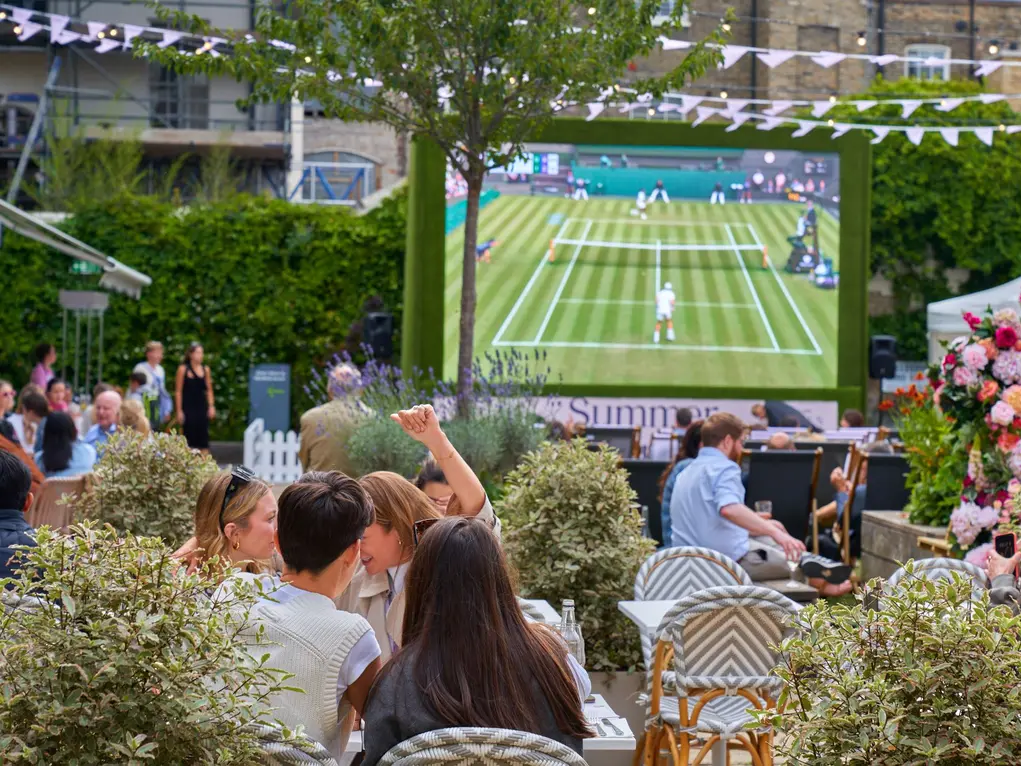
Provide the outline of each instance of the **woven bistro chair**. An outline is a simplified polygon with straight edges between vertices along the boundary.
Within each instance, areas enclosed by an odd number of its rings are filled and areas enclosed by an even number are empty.
[[[311,764],[322,766],[338,766],[336,761],[323,745],[303,736],[287,738],[281,727],[275,724],[264,723],[260,724],[252,723],[245,728],[258,736],[262,762],[268,766],[293,766]]]
[[[651,730],[659,733],[646,739],[644,751],[646,764],[655,764],[664,737],[676,765],[700,764],[720,742],[726,750],[742,749],[748,752],[754,766],[771,766],[773,730],[768,726],[748,727],[755,720],[748,710],[773,707],[783,682],[773,672],[780,658],[773,647],[779,644],[798,611],[796,604],[776,591],[756,586],[725,586],[700,591],[680,601],[667,616],[671,621],[660,633],[653,673],[653,689],[648,708]],[[676,693],[668,696],[662,687],[661,674],[671,660],[676,676]],[[702,744],[691,762],[693,748]]]
[[[43,483],[26,516],[26,521],[35,529],[45,525],[66,532],[73,522],[73,506],[59,502],[64,495],[79,496],[85,491],[92,474],[86,474],[75,477],[59,478],[49,478]]]
[[[529,764],[533,766],[587,766],[584,758],[565,745],[537,734],[512,730],[485,728],[447,728],[420,734],[393,747],[379,761],[379,766],[429,766],[436,764],[459,766],[518,764]]]

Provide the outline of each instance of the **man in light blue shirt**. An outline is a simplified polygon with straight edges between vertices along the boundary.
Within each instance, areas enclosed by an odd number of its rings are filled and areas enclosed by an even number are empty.
[[[709,417],[702,427],[702,447],[696,459],[678,476],[671,499],[672,541],[674,545],[703,547],[718,551],[739,563],[755,581],[785,578],[788,574],[787,560],[796,560],[811,584],[825,595],[839,595],[850,590],[850,567],[806,553],[804,543],[790,536],[781,523],[753,511],[744,505],[745,491],[741,476],[740,462],[747,426],[735,416],[720,412]]]
[[[96,422],[87,432],[83,438],[84,442],[93,446],[101,459],[106,444],[111,434],[115,433],[118,427],[120,408],[122,401],[120,395],[114,391],[105,391],[96,398],[94,404],[94,415]]]

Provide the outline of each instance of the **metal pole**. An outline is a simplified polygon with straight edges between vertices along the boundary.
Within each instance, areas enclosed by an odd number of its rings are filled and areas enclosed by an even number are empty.
[[[104,312],[100,311],[98,314],[99,330],[98,365],[97,382],[103,382],[103,367],[104,345]]]
[[[67,382],[67,323],[68,315],[66,307],[63,311],[62,334],[62,347],[61,351],[62,365],[62,378]]]
[[[15,204],[19,187],[27,167],[32,150],[40,134],[44,117],[47,107],[49,92],[54,85],[59,74],[62,59],[58,56],[53,61],[42,93],[40,97],[38,109],[35,114],[10,187],[6,198],[8,203]]]
[[[74,313],[76,323],[75,342],[74,365],[74,387],[77,391],[79,388],[79,363],[80,341],[81,334],[80,321],[80,313],[76,310]]]
[[[86,350],[86,368],[84,385],[88,390],[91,376],[92,328],[92,312],[86,309],[86,325],[87,329]]]
[[[976,36],[975,13],[975,8],[976,4],[975,0],[969,0],[969,59],[974,61],[976,57]],[[972,79],[979,79],[972,73]]]

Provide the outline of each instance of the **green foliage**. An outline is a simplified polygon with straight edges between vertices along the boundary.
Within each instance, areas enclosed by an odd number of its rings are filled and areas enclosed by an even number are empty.
[[[443,424],[443,429],[452,444],[478,476],[492,476],[497,473],[503,456],[502,427],[502,419],[499,415],[467,418],[456,418]]]
[[[1021,620],[1003,607],[991,607],[985,589],[973,600],[971,580],[958,576],[953,581],[907,578],[895,592],[882,594],[882,612],[864,606],[881,586],[874,580],[853,605],[831,605],[821,599],[798,613],[802,629],[782,643],[783,662],[778,671],[786,685],[778,701],[782,713],[765,713],[777,730],[775,749],[791,766],[891,766],[931,764],[967,764],[971,766],[1018,763],[1021,752]]]
[[[122,196],[111,202],[83,209],[61,226],[74,237],[154,278],[139,301],[113,294],[105,318],[104,378],[125,387],[132,367],[144,358],[143,347],[149,339],[160,339],[167,348],[165,363],[170,384],[189,341],[203,342],[215,385],[218,418],[211,424],[212,438],[240,438],[248,417],[248,366],[268,361],[292,364],[292,423],[314,401],[302,392],[312,373],[340,348],[351,323],[361,318],[366,297],[380,295],[400,328],[406,197],[398,195],[362,217],[334,207],[303,205],[239,195],[221,203],[178,209],[148,197]],[[5,290],[17,299],[0,302],[0,327],[12,328],[0,350],[0,375],[20,386],[27,382],[34,361],[32,348],[43,340],[60,344],[62,318],[58,302],[59,289],[96,289],[96,278],[70,275],[68,257],[6,230],[0,255],[4,263],[18,265],[5,271]]]
[[[520,466],[507,476],[504,499],[499,503],[499,516],[504,522],[505,547],[519,574],[522,596],[556,601],[562,598],[574,597],[586,644],[586,658],[590,670],[614,670],[634,667],[641,659],[638,637],[631,624],[617,609],[617,601],[630,596],[638,569],[654,548],[654,542],[642,536],[642,522],[626,472],[620,465],[618,453],[604,446],[592,452],[582,439],[569,442],[546,443],[525,456]]]
[[[871,271],[889,279],[893,287],[897,320],[873,320],[873,328],[888,323],[898,338],[903,358],[927,359],[928,348],[924,332],[924,305],[951,296],[946,270],[953,268],[968,269],[972,274],[962,289],[967,292],[992,286],[1021,271],[1021,198],[1010,179],[1021,177],[1021,141],[997,131],[991,148],[972,135],[961,135],[958,147],[950,146],[940,135],[930,133],[915,147],[903,133],[891,133],[873,149],[871,244]],[[963,124],[999,125],[1018,122],[1018,116],[1005,101],[989,104],[968,101],[950,112],[938,112],[935,104],[922,106],[909,118],[912,124],[953,127]],[[856,98],[931,98],[975,95],[982,92],[980,84],[965,80],[941,81],[901,80],[889,83],[880,79]],[[827,116],[856,123],[901,124],[900,105],[877,106],[862,116],[855,107],[838,105]]]
[[[223,143],[214,146],[208,154],[202,158],[200,166],[200,177],[195,192],[195,197],[198,202],[209,204],[227,200],[239,193],[244,179],[236,161],[232,158],[230,146]]]
[[[367,417],[352,433],[347,444],[347,451],[353,467],[359,476],[376,471],[392,471],[410,479],[416,475],[427,455],[425,447],[420,443],[408,437],[399,426],[388,418],[374,415]]]
[[[76,517],[97,520],[124,532],[161,537],[171,544],[179,545],[193,535],[195,505],[202,487],[218,470],[215,461],[209,456],[190,449],[182,435],[157,433],[149,438],[127,428],[110,436],[101,460],[94,469],[95,480],[89,490],[72,502]]]
[[[44,527],[37,532],[38,547],[19,551],[25,574],[19,579],[0,582],[10,588],[4,599],[20,604],[3,612],[0,622],[0,750],[4,764],[74,764],[85,766],[108,764],[231,764],[243,766],[260,762],[256,738],[244,727],[262,719],[266,696],[282,689],[283,674],[252,660],[241,636],[249,609],[258,595],[241,583],[227,595],[209,598],[217,583],[208,570],[186,576],[161,538],[122,536],[111,528],[82,525],[69,538]]]

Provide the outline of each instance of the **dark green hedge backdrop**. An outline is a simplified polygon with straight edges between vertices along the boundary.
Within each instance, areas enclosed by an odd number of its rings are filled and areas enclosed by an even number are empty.
[[[310,401],[303,389],[313,372],[343,348],[353,323],[361,319],[366,298],[379,295],[401,324],[406,198],[402,193],[360,218],[345,209],[247,197],[181,211],[149,197],[127,196],[81,212],[63,226],[70,234],[154,278],[139,301],[113,294],[105,319],[104,380],[126,387],[131,368],[144,357],[142,350],[148,339],[162,340],[167,349],[164,365],[171,381],[185,347],[192,339],[203,343],[216,386],[219,415],[211,431],[214,439],[241,439],[248,413],[247,381],[249,365],[266,361],[292,364],[292,428]],[[71,258],[5,230],[0,255],[0,328],[0,377],[10,379],[19,388],[28,381],[35,345],[44,340],[60,345],[62,315],[58,302],[59,289],[95,289],[99,278],[70,274]]]

